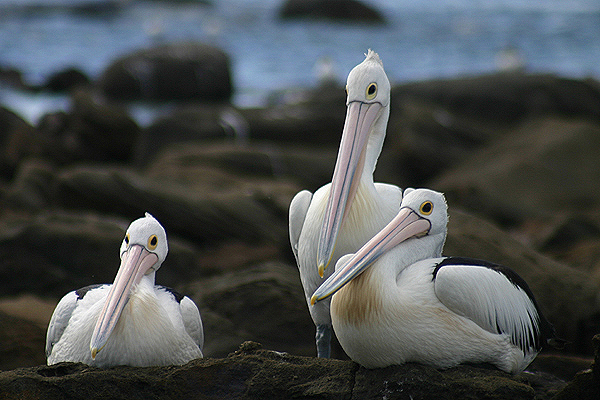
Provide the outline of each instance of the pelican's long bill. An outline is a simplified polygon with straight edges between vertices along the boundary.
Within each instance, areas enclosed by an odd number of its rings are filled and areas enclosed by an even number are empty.
[[[378,102],[368,103],[353,101],[348,104],[346,117],[333,176],[327,205],[319,237],[317,260],[319,275],[322,277],[332,258],[338,233],[356,192],[361,177],[369,135],[383,108],[382,104]]]
[[[96,355],[105,345],[111,333],[115,327],[123,310],[128,300],[133,287],[139,283],[142,278],[158,261],[158,256],[150,252],[140,245],[131,245],[123,255],[121,259],[121,263],[113,284],[111,288],[95,326],[90,343],[90,347],[92,358],[95,359]]]
[[[431,227],[431,223],[426,219],[421,217],[411,209],[407,207],[403,207],[394,219],[359,250],[343,265],[336,267],[336,271],[316,290],[311,298],[311,304],[313,305],[317,302],[323,300],[332,295],[361,273],[378,259],[383,254],[407,239],[426,235]]]

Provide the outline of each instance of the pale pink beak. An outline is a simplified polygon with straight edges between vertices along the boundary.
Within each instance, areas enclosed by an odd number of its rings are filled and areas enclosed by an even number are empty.
[[[332,295],[374,263],[379,257],[388,251],[409,238],[422,236],[427,234],[430,230],[431,224],[427,219],[421,217],[408,207],[404,207],[393,220],[360,249],[343,265],[338,268],[315,292],[311,298],[311,305]]]
[[[379,103],[365,103],[356,101],[348,104],[346,118],[333,176],[327,205],[323,220],[318,243],[317,263],[319,275],[323,277],[325,271],[332,259],[338,234],[354,198],[361,176],[365,160],[365,156],[368,140],[373,124],[377,119],[383,106]]]
[[[140,245],[131,245],[123,255],[120,266],[114,281],[95,326],[90,343],[90,347],[92,359],[95,359],[96,355],[106,344],[108,339],[116,325],[134,287],[139,283],[142,278],[158,261],[158,256],[150,252]]]

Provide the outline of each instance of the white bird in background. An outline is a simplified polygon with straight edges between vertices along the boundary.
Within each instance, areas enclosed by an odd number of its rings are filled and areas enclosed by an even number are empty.
[[[335,272],[313,295],[312,302],[318,302],[332,295],[331,312],[334,329],[340,343],[350,358],[368,368],[382,367],[409,362],[418,362],[440,368],[451,367],[461,363],[489,363],[506,372],[518,373],[528,366],[546,342],[560,344],[550,323],[543,317],[526,282],[513,271],[505,267],[480,260],[452,257],[429,258],[441,252],[447,233],[447,206],[443,194],[425,189],[406,189],[399,214],[355,254],[343,257],[338,261]]]
[[[323,281],[323,276],[332,274],[332,269],[326,271],[329,264],[345,254],[356,251],[391,220],[397,214],[402,198],[402,189],[392,185],[373,182],[373,173],[384,142],[390,109],[390,84],[378,55],[369,49],[366,59],[349,73],[347,81],[347,112],[332,182],[320,188],[313,194],[306,190],[299,192],[292,200],[289,211],[289,230],[291,245],[295,256],[306,298],[308,304],[314,291]],[[328,301],[324,301],[308,309],[316,326],[317,353],[319,357],[330,357],[331,321]]]
[[[46,346],[47,361],[49,365],[61,362],[79,362],[102,367],[118,365],[145,366],[184,364],[193,359],[201,357],[204,338],[202,322],[198,309],[191,299],[162,286],[155,286],[155,274],[167,255],[168,248],[165,230],[155,218],[146,212],[145,217],[133,221],[127,231],[120,250],[121,264],[113,284],[103,284],[90,286],[71,292],[64,296],[55,309],[48,328]]]

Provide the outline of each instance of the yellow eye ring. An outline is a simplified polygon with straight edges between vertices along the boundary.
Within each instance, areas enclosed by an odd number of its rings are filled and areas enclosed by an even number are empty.
[[[153,235],[149,237],[148,242],[148,249],[150,250],[155,250],[158,244],[158,239],[156,235]]]
[[[126,245],[129,245],[130,240],[130,236],[129,233],[127,233],[124,239]]]
[[[366,96],[367,100],[371,100],[375,98],[377,94],[377,84],[374,82],[373,82],[369,84],[366,90]]]
[[[420,213],[424,215],[429,215],[432,213],[433,209],[433,203],[430,201],[424,201],[426,202],[422,203],[419,209]]]

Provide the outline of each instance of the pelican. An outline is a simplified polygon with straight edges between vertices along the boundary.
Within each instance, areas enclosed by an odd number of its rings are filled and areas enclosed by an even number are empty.
[[[80,362],[101,367],[108,367],[117,365],[146,366],[184,364],[193,359],[201,357],[204,337],[202,322],[198,309],[191,299],[165,287],[155,285],[155,274],[167,256],[168,248],[165,230],[155,218],[147,213],[143,217],[132,222],[127,230],[120,249],[121,263],[113,284],[92,285],[68,293],[59,302],[52,316],[47,332],[46,351],[48,365],[64,362]]]
[[[373,174],[385,137],[390,105],[390,85],[379,56],[370,49],[364,61],[358,65],[349,73],[347,81],[347,112],[332,182],[320,188],[313,194],[306,190],[299,192],[292,200],[289,210],[289,232],[292,249],[296,259],[307,303],[316,289],[323,281],[323,276],[332,274],[332,269],[326,270],[329,264],[343,255],[358,249],[393,218],[398,211],[402,196],[401,189],[392,185],[373,182]],[[319,357],[330,357],[331,321],[328,300],[308,308],[316,327],[317,353]]]
[[[552,326],[543,316],[526,282],[509,268],[479,260],[455,257],[434,257],[441,250],[446,238],[447,208],[444,196],[440,193],[425,189],[406,189],[399,213],[389,224],[353,255],[344,256],[338,261],[335,272],[320,286],[311,299],[313,304],[332,295],[331,312],[334,329],[340,343],[350,358],[367,368],[374,368],[409,362],[417,362],[440,368],[447,368],[463,363],[491,364],[506,372],[517,373],[525,369],[535,357],[545,342],[558,343]]]

